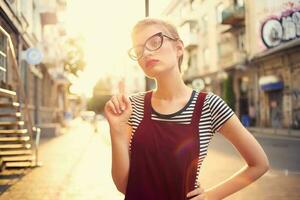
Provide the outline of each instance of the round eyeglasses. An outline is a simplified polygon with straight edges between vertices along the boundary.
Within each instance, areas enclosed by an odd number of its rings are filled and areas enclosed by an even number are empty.
[[[159,49],[162,45],[165,37],[173,41],[177,41],[179,39],[175,39],[163,34],[162,32],[159,32],[150,37],[146,40],[144,45],[141,45],[135,46],[129,49],[128,52],[129,57],[133,60],[139,60],[143,55],[145,48],[149,51],[155,51]]]

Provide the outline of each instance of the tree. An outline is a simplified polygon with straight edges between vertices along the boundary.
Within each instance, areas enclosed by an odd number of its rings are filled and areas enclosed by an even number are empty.
[[[98,80],[98,81],[94,87],[93,92],[93,97],[89,99],[87,105],[87,109],[90,110],[94,111],[97,113],[102,113],[104,109],[104,107],[106,103],[111,97],[112,95],[111,96],[112,90],[111,92],[112,87],[111,84],[111,80],[108,76],[108,78]]]
[[[228,77],[224,79],[223,84],[223,98],[224,100],[232,110],[235,110],[235,95],[233,89],[233,80],[231,75],[228,75]]]
[[[77,76],[78,71],[82,71],[85,68],[86,64],[84,57],[84,52],[82,46],[82,38],[76,37],[71,37],[67,39],[64,46],[65,47],[66,55],[65,59],[63,60],[64,66],[65,71],[67,71]]]

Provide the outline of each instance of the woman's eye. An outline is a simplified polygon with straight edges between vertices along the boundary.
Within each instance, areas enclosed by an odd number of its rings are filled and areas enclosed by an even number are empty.
[[[160,38],[153,38],[153,39],[149,41],[148,46],[151,47],[156,47],[160,45]]]

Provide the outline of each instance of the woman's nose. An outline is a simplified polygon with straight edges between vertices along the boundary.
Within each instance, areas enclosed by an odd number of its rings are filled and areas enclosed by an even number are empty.
[[[143,53],[143,57],[146,58],[153,55],[153,51],[149,51],[149,50],[145,48]]]

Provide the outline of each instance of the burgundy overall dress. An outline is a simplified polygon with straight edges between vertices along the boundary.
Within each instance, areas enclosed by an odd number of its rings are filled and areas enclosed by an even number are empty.
[[[199,158],[200,145],[199,136],[199,122],[206,93],[202,92],[199,93],[190,124],[180,124],[171,122],[152,120],[151,115],[152,108],[151,103],[152,90],[145,93],[144,106],[144,116],[141,122],[133,136],[131,146],[130,167],[125,200],[185,200],[187,193],[193,190],[198,186],[195,185]]]

